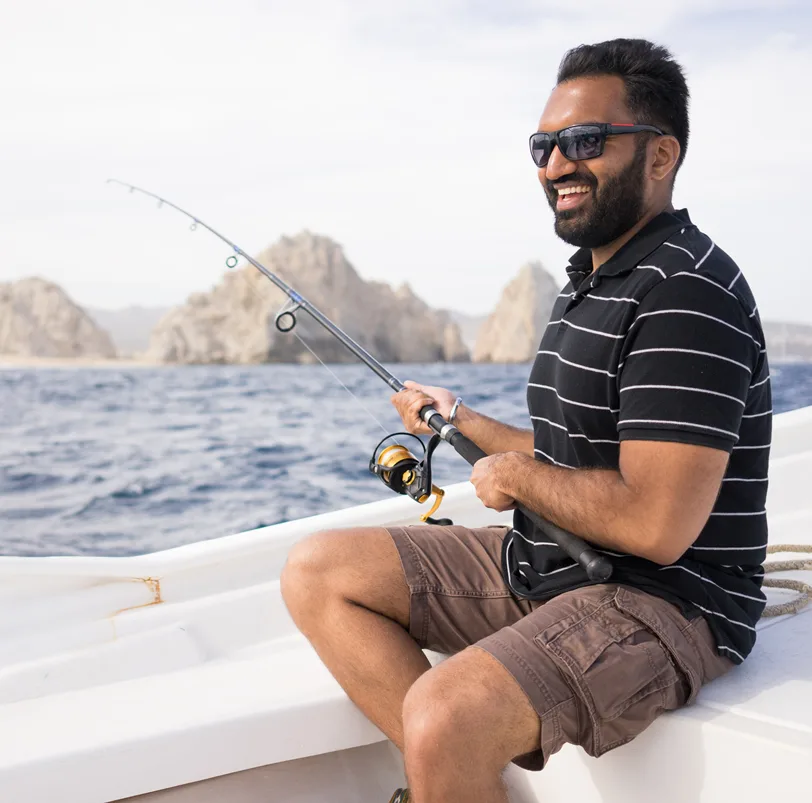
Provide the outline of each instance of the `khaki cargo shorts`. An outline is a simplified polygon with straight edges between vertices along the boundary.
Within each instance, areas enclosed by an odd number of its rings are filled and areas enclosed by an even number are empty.
[[[514,760],[520,766],[538,771],[566,742],[582,746],[589,755],[598,756],[633,739],[664,712],[692,703],[701,686],[732,668],[732,662],[718,654],[713,636],[703,616],[687,620],[675,605],[629,586],[602,584],[569,591],[546,602],[522,600],[509,592],[501,571],[501,546],[507,527],[478,528],[427,525],[388,528],[399,552],[410,591],[410,634],[422,648],[452,655],[472,645],[487,651],[506,667],[527,695],[541,719],[540,750]]]

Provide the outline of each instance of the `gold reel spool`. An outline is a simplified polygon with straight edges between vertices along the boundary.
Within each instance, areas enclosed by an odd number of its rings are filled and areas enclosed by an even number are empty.
[[[381,478],[392,490],[397,490],[395,483],[404,487],[404,492],[409,493],[406,489],[418,480],[418,475],[414,468],[419,464],[417,460],[407,448],[401,444],[393,444],[383,449],[377,457],[377,464],[384,469],[389,469],[381,472]],[[410,494],[418,503],[423,504],[434,494],[434,502],[429,510],[419,517],[424,522],[437,511],[444,497],[444,491],[432,483],[431,493],[425,493],[418,496]],[[410,466],[402,473],[396,470],[405,462]]]

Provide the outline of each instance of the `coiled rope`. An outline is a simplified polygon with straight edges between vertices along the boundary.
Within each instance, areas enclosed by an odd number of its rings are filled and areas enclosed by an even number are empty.
[[[763,586],[794,590],[799,592],[799,596],[789,602],[771,605],[765,607],[762,617],[773,617],[796,613],[812,602],[812,585],[797,580],[764,578]],[[805,570],[812,571],[812,558],[792,560],[765,562],[764,567],[765,573],[795,570]],[[767,554],[783,552],[798,553],[812,553],[812,545],[798,544],[767,545]]]

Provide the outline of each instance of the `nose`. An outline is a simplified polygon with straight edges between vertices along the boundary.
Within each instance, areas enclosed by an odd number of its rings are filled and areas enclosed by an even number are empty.
[[[578,168],[573,161],[567,159],[562,153],[558,146],[554,145],[550,158],[545,168],[539,168],[539,179],[542,180],[554,181],[575,172]]]

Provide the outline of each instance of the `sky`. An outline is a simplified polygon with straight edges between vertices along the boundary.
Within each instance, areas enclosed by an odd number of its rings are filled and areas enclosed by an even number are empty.
[[[692,138],[675,189],[675,203],[743,267],[764,318],[812,323],[812,263],[804,236],[811,225],[812,105],[812,3],[775,0],[671,0],[637,2],[582,0],[415,0],[400,4],[368,0],[126,0],[30,0],[26,3],[0,1],[0,282],[34,274],[55,281],[85,306],[172,305],[214,285],[224,272],[228,248],[168,209],[105,182],[111,176],[146,188],[186,208],[252,253],[304,229],[336,239],[363,278],[409,285],[432,305],[473,313],[490,313],[507,281],[529,260],[540,260],[563,284],[570,247],[559,241],[526,144],[554,83],[557,65],[569,46],[621,36],[642,36],[668,46],[686,70],[692,94]]]

